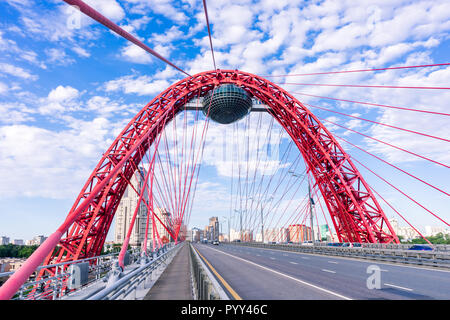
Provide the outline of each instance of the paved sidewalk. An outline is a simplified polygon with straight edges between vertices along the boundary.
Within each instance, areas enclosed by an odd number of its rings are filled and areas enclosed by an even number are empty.
[[[191,282],[190,275],[189,245],[185,243],[157,281],[144,298],[144,300],[192,300]]]

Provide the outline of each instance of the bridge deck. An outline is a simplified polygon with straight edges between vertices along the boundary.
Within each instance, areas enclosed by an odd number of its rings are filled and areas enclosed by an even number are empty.
[[[144,300],[193,300],[192,294],[190,275],[190,270],[189,247],[185,244],[180,250],[151,289],[149,291],[144,298]]]

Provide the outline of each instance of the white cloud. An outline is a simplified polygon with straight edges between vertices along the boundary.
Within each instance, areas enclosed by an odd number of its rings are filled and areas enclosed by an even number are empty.
[[[0,118],[0,123],[7,124],[16,124],[28,121],[34,121],[34,117],[31,115],[36,112],[22,103],[0,103],[0,114],[2,115]],[[0,87],[1,90],[1,84]]]
[[[65,87],[61,85],[51,91],[48,95],[48,100],[54,102],[61,102],[65,101],[72,100],[79,96],[79,91],[76,89],[72,87],[68,86]]]
[[[121,6],[117,1],[113,0],[85,0],[86,3],[108,18],[113,21],[118,21],[122,20],[125,16],[125,12]]]
[[[28,71],[20,67],[15,66],[7,63],[0,63],[0,71],[6,74],[12,75],[12,76],[28,80],[37,80],[38,76],[32,74]]]
[[[0,94],[3,94],[7,92],[8,90],[8,86],[2,82],[0,82]]]
[[[85,49],[80,47],[75,47],[71,49],[76,52],[80,57],[86,58],[90,57],[91,54]]]
[[[67,198],[74,198],[81,188],[84,182],[88,177],[90,172],[111,140],[111,131],[115,128],[115,124],[110,122],[103,118],[97,118],[90,121],[79,121],[74,124],[74,128],[60,131],[55,131],[32,126],[20,125],[13,125],[0,127],[0,178],[3,182],[0,186],[0,195],[4,197],[23,196],[28,197]]]
[[[78,90],[70,86],[61,86],[61,85],[51,91],[46,98],[40,98],[40,105],[38,109],[41,114],[48,115],[54,115],[63,113],[67,111],[75,110],[79,108],[79,103],[77,99],[80,95]]]
[[[116,91],[123,92],[128,94],[147,95],[155,95],[161,92],[170,86],[170,81],[163,79],[154,79],[151,77],[147,76],[127,75],[129,76],[124,76],[117,79],[108,81],[104,86],[104,87],[107,92]]]
[[[163,16],[177,23],[182,24],[187,23],[188,18],[180,9],[174,6],[172,1],[168,0],[156,0],[152,1],[142,0],[124,0],[124,2],[131,4],[130,12],[133,13],[146,15],[150,11]]]
[[[48,57],[48,63],[51,64],[64,65],[68,65],[74,63],[75,63],[75,59],[72,58],[67,55],[64,49],[56,48],[52,48],[45,51]]]
[[[121,55],[125,60],[136,63],[145,64],[150,63],[152,60],[152,55],[141,48],[133,44],[128,44],[123,48],[121,50]]]

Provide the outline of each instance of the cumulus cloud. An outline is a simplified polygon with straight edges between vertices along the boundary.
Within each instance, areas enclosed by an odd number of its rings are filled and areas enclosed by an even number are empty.
[[[117,79],[111,80],[105,83],[104,88],[107,92],[117,91],[129,94],[146,95],[155,95],[159,93],[165,89],[170,86],[170,82],[165,79],[155,79],[149,76],[130,75],[124,76]]]
[[[0,193],[3,197],[16,196],[41,197],[54,198],[75,197],[89,173],[100,157],[102,152],[111,141],[111,130],[115,125],[103,118],[97,118],[91,121],[78,121],[75,128],[59,131],[55,131],[34,126],[24,125],[11,125],[0,127],[0,177],[2,181]]]
[[[28,80],[37,80],[38,76],[33,74],[26,70],[20,67],[15,66],[11,64],[5,63],[0,63],[0,70],[2,73],[10,75],[16,77]]]

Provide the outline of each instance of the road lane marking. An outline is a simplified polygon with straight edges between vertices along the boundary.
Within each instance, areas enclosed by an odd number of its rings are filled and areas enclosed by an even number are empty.
[[[330,263],[334,264],[338,264],[338,262],[332,261],[327,261]]]
[[[206,259],[195,247],[193,247],[196,251],[198,254],[208,266],[211,270],[222,283],[227,290],[228,290],[235,300],[242,300],[242,299],[231,287],[219,274]]]
[[[304,281],[288,275],[274,270],[263,266],[258,264],[244,259],[239,257],[234,256],[225,252],[213,248],[209,248],[212,250],[217,251],[223,254],[244,262],[258,267],[262,269],[276,274],[287,278],[300,283],[311,287],[346,300],[353,300],[350,298],[345,296],[329,290],[320,287]]]
[[[271,257],[270,258],[271,260],[275,260],[275,258]]]
[[[299,263],[293,262],[291,262],[289,263],[297,265]]]
[[[377,264],[381,264],[395,267],[400,268],[410,268],[424,270],[434,272],[439,272],[450,273],[450,270],[438,269],[433,269],[421,266],[403,265],[381,261],[376,261]],[[360,258],[352,257],[345,257],[335,256],[332,258],[340,259],[346,261],[356,261],[361,263],[362,264],[369,264],[371,263],[366,260],[364,260]],[[289,253],[293,254],[302,255],[308,255],[318,257],[323,257],[326,255],[315,253],[309,253],[292,251]],[[259,251],[266,250],[271,250],[281,252],[285,251],[286,250],[268,248],[264,248],[252,247],[254,249],[261,250]],[[310,258],[303,257],[301,258],[308,259]]]
[[[395,285],[387,283],[384,283],[384,285],[400,289],[408,291],[413,291],[413,289],[408,288]]]
[[[321,269],[322,271],[330,273],[334,273],[333,274],[337,272],[331,270],[325,269]]]

